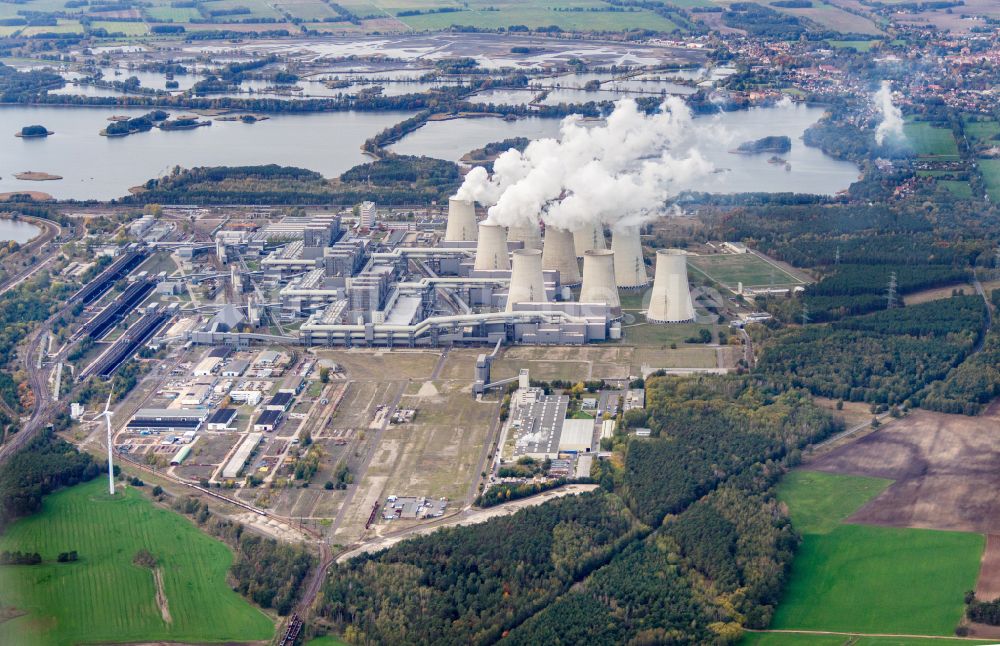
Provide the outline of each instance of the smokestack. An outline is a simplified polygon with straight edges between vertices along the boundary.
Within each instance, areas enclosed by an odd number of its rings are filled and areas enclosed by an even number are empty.
[[[584,255],[584,252],[593,249],[606,249],[603,226],[599,224],[585,224],[580,228],[573,231],[576,256],[581,259]]]
[[[614,253],[615,274],[618,287],[625,289],[638,289],[646,286],[649,282],[643,258],[638,226],[613,229],[611,249]]]
[[[694,319],[695,314],[688,281],[686,259],[686,254],[680,249],[661,249],[657,251],[655,273],[651,297],[646,316],[650,323],[664,323],[690,321]]]
[[[535,249],[520,249],[512,252],[512,270],[505,311],[512,312],[514,303],[527,302],[547,302],[542,265],[542,251]]]
[[[619,318],[621,314],[621,307],[615,275],[615,262],[614,253],[609,250],[589,250],[584,253],[583,278],[579,302],[584,303],[603,303],[609,305],[613,318]]]
[[[470,200],[464,200],[450,196],[449,201],[447,225],[444,241],[475,241],[477,237],[477,225],[474,202]]]
[[[508,256],[507,237],[506,231],[503,226],[492,224],[480,223],[474,269],[478,271],[483,270],[511,270],[510,261]]]
[[[570,231],[551,226],[547,226],[545,232],[542,261],[543,270],[559,270],[560,284],[564,286],[571,286],[580,284],[581,280],[580,272],[574,248],[573,235]]]
[[[529,222],[528,224],[509,226],[507,240],[513,242],[519,241],[524,243],[523,249],[535,249],[540,250],[543,248],[540,228],[537,222]]]

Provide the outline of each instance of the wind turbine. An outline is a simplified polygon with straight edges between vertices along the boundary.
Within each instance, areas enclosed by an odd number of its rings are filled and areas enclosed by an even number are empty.
[[[113,497],[115,493],[115,488],[113,466],[113,444],[111,420],[112,414],[110,410],[110,404],[112,393],[109,393],[104,412],[100,415],[106,418],[108,458],[108,470],[109,492]]]

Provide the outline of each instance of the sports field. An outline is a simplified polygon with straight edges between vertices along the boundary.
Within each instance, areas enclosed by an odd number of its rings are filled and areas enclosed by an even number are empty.
[[[155,506],[135,489],[128,489],[111,499],[106,490],[106,480],[100,478],[47,497],[41,512],[15,523],[0,539],[0,550],[38,551],[45,563],[35,566],[0,566],[0,605],[28,613],[0,624],[0,644],[7,646],[149,641],[200,642],[267,640],[273,633],[273,621],[229,588],[225,578],[233,557],[227,546],[202,533],[185,518]],[[139,549],[149,550],[158,562],[165,602],[161,607],[157,600],[157,584],[152,570],[132,564]],[[58,553],[76,549],[80,561],[73,563],[56,563]]]
[[[805,284],[781,268],[772,264],[752,253],[742,254],[720,254],[693,256],[688,256],[688,263],[692,276],[706,275],[713,281],[735,291],[740,281],[746,288],[771,286],[786,287]]]
[[[904,134],[918,156],[925,157],[935,157],[941,159],[958,159],[958,149],[952,132],[949,128],[937,127],[928,122],[918,121],[909,121],[904,126]]]
[[[794,526],[803,536],[785,592],[772,621],[771,629],[844,631],[874,634],[952,635],[963,614],[963,594],[975,586],[985,539],[980,534],[846,524],[841,521],[889,486],[890,480],[804,471],[795,471],[786,476],[778,488],[778,498],[788,505]]]

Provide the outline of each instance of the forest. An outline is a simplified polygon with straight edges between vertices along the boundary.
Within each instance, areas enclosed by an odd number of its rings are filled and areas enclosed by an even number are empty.
[[[986,309],[981,297],[961,296],[844,319],[827,325],[811,325],[783,331],[766,343],[757,366],[758,373],[767,378],[772,389],[804,388],[817,395],[838,399],[893,405],[905,403],[929,383],[942,379],[971,352],[982,335],[986,322]]]
[[[354,167],[331,182],[315,171],[275,165],[236,167],[199,167],[191,169],[175,169],[170,175],[146,181],[144,190],[122,198],[125,203],[216,204],[333,204],[347,206],[370,200],[386,205],[427,205],[444,200],[456,190],[461,181],[457,165],[451,162],[424,157],[388,156],[386,158]]]
[[[478,525],[442,530],[336,566],[327,580],[319,607],[325,626],[352,642],[432,644],[494,642],[503,635],[516,644],[559,643],[632,643],[731,644],[742,635],[742,628],[767,626],[798,540],[770,490],[783,468],[776,460],[793,459],[799,448],[842,428],[800,391],[770,394],[751,376],[709,376],[685,378],[653,375],[646,380],[648,421],[657,436],[638,440],[621,431],[615,437],[615,452],[626,460],[601,460],[594,464],[602,487],[593,493],[562,498]]]
[[[981,413],[989,402],[1000,394],[1000,334],[994,325],[984,340],[982,349],[968,358],[954,369],[943,379],[932,383],[914,397],[914,404],[926,409],[947,413],[973,415]],[[992,290],[991,301],[995,310],[1000,304],[1000,290]]]
[[[478,525],[441,530],[421,538],[407,540],[377,554],[362,555],[332,569],[319,604],[319,614],[350,642],[430,644],[474,644],[495,642],[506,631],[552,602],[561,593],[609,559],[617,550],[646,531],[616,496],[599,492],[562,498]]]
[[[99,474],[103,467],[88,454],[79,452],[76,448],[59,438],[50,430],[45,430],[12,456],[0,472],[0,532],[16,519],[32,514],[40,509],[44,497],[58,489],[91,480]]]

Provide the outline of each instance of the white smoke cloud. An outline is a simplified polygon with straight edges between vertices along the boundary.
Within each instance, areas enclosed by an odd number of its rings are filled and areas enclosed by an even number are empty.
[[[881,146],[887,138],[900,139],[904,137],[903,125],[904,121],[900,108],[893,103],[891,85],[889,81],[883,80],[879,89],[874,96],[875,105],[882,118],[877,127],[875,135],[876,143]]]
[[[680,98],[670,97],[656,114],[645,115],[631,98],[619,101],[603,126],[590,126],[581,117],[574,115],[562,120],[559,139],[542,139],[531,142],[523,153],[512,149],[500,155],[494,163],[494,173],[490,177],[482,168],[470,171],[457,195],[464,199],[473,199],[489,207],[489,221],[507,226],[522,225],[542,217],[547,224],[572,230],[589,223],[623,226],[636,225],[664,211],[666,201],[679,187],[712,172],[712,165],[693,148],[697,140],[706,134],[703,128],[695,128],[690,111]]]

